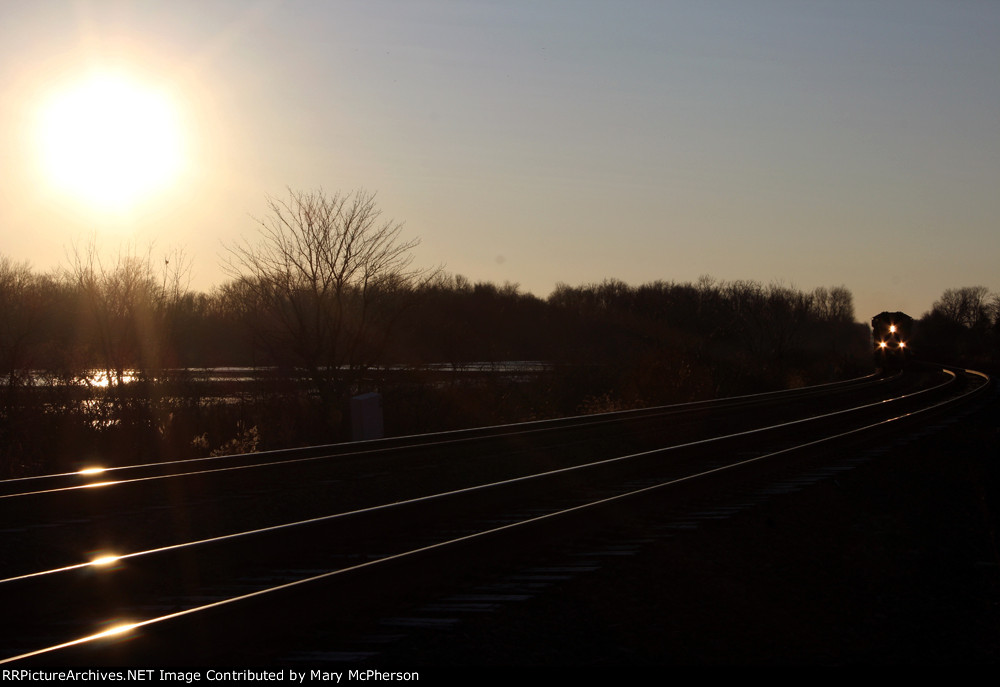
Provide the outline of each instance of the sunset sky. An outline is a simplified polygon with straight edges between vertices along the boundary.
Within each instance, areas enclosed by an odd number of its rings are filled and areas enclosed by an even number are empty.
[[[0,2],[0,254],[44,272],[65,263],[67,249],[94,236],[107,249],[131,241],[162,253],[180,247],[193,259],[193,288],[207,290],[223,281],[224,246],[252,233],[268,196],[285,190],[376,191],[384,216],[404,223],[406,237],[420,236],[416,262],[479,280],[515,282],[543,298],[560,282],[576,285],[614,277],[628,282],[750,279],[800,288],[845,285],[853,291],[859,321],[887,308],[921,316],[946,288],[979,285],[1000,291],[1000,3],[992,0],[670,0],[633,1],[554,0],[100,1],[47,2]],[[120,92],[119,119],[103,117],[100,108]],[[94,106],[95,119],[65,115]]]

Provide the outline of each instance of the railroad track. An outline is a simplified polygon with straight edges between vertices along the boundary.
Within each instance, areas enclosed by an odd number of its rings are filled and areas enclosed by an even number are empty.
[[[753,426],[755,414],[767,409],[771,420],[788,419],[846,404],[863,396],[874,399],[906,390],[906,379],[868,377],[830,385],[700,403],[341,445],[119,468],[100,471],[91,465],[73,473],[0,482],[0,516],[4,529],[4,557],[0,561],[0,579],[86,560],[103,549],[131,550],[160,547],[329,514],[335,508],[341,512],[424,495],[428,489],[449,490],[623,454],[680,443],[714,432],[733,432]]]
[[[4,561],[0,595],[11,619],[0,640],[5,661],[97,665],[142,663],[261,662],[263,645],[277,657],[294,647],[299,632],[336,617],[343,628],[402,603],[450,589],[456,580],[492,570],[610,522],[626,522],[644,509],[701,495],[732,480],[759,481],[823,460],[823,452],[947,412],[987,388],[985,376],[967,371],[939,370],[887,379],[869,378],[811,389],[632,412],[211,461],[121,469],[101,487],[72,484],[77,474],[42,478],[20,491],[26,480],[6,484],[0,507],[24,524],[12,550],[36,562]],[[303,502],[291,510],[266,507],[305,479],[312,489],[291,492]],[[224,510],[235,512],[222,532],[189,524]],[[102,546],[95,521],[121,537]],[[73,554],[72,542],[94,552],[92,560]],[[116,488],[120,495],[100,502],[90,497]],[[188,522],[165,533],[163,522]],[[176,535],[205,530],[206,536],[183,538]],[[282,519],[288,512],[305,513],[305,517]],[[263,519],[248,516],[266,509]]]

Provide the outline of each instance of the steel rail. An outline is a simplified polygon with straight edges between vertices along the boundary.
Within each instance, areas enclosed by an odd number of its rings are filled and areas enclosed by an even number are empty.
[[[594,456],[611,453],[624,436],[635,450],[682,441],[684,435],[696,435],[712,424],[707,417],[689,418],[687,409],[665,424],[660,414],[634,425],[614,424],[616,417],[641,415],[643,409],[597,416],[613,420],[581,423],[576,428],[554,427],[546,420],[544,430],[516,433],[456,442],[449,454],[439,450],[447,444],[436,442],[418,456],[397,452],[421,446],[352,454],[352,461],[319,464],[290,461],[267,463],[268,475],[249,474],[220,467],[206,472],[119,481],[104,481],[63,491],[20,494],[26,498],[0,497],[0,505],[10,537],[0,576],[11,577],[34,572],[23,564],[34,559],[49,569],[64,567],[76,551],[105,549],[104,543],[109,537],[120,540],[120,548],[135,549],[152,533],[148,548],[180,543],[185,530],[198,540],[224,534],[245,523],[244,530],[320,515],[323,504],[333,498],[350,508],[417,495],[430,477],[449,488],[477,484],[485,473],[500,477],[524,474],[538,465],[579,464],[577,453]],[[755,409],[754,413],[728,413],[724,422],[747,425],[762,403],[788,417],[805,411],[800,399],[827,391],[837,396],[888,388],[900,380],[868,377],[787,392],[768,393],[694,404],[715,407],[711,412],[721,414],[717,407]],[[171,513],[181,512],[189,524],[177,532]],[[544,436],[544,440],[507,440],[511,437]],[[784,402],[790,392],[795,395],[795,403]],[[146,523],[142,531],[131,523],[140,521]],[[266,508],[250,506],[266,501]],[[776,397],[783,401],[774,407]]]
[[[573,428],[596,427],[623,422],[709,411],[719,411],[770,401],[780,401],[825,394],[831,391],[854,390],[884,383],[892,378],[873,373],[862,377],[806,387],[677,404],[464,429],[371,440],[251,453],[106,467],[93,465],[76,471],[14,478],[0,480],[0,499],[47,493],[65,492],[119,483],[255,468],[360,456],[368,454],[492,440],[501,437],[525,436]],[[138,477],[128,477],[133,472]]]
[[[119,627],[116,631],[106,630],[67,642],[5,659],[1,663],[24,659],[98,640],[128,629],[136,629],[182,617],[195,613],[324,579],[406,557],[539,522],[672,485],[717,473],[872,430],[907,417],[925,413],[954,403],[978,390],[973,390],[958,398],[939,402],[864,426],[836,433],[726,465],[704,470],[649,486],[505,525],[393,554],[381,558],[215,602]],[[649,455],[681,450],[685,448],[802,425],[812,421],[859,412],[863,409],[886,407],[888,400],[810,418],[689,443],[684,445],[626,455],[573,467],[563,468],[458,490],[444,492],[352,512],[335,514],[298,523],[288,523],[268,530],[296,526],[320,520],[349,517],[368,512],[387,509],[500,487],[511,484],[550,477],[554,475],[587,469]],[[930,389],[892,399],[896,401],[923,395],[954,382],[956,376],[951,372],[949,381]],[[213,539],[224,539],[255,534],[262,529]],[[156,553],[147,551],[128,554],[118,559]],[[199,546],[213,540],[206,540],[177,546]],[[966,371],[970,374],[989,379],[980,373]],[[56,573],[62,571],[44,571],[38,574]],[[13,582],[17,577],[2,582]]]
[[[603,459],[461,488],[335,513],[279,524],[117,555],[113,556],[116,561],[189,548],[260,534],[277,532],[291,528],[374,513],[448,498],[460,495],[468,495],[531,481],[610,465],[640,458],[703,447],[716,443],[751,437],[855,413],[875,408],[884,408],[886,403],[908,400],[933,392],[955,382],[955,373],[948,371],[949,377],[940,384],[896,397],[808,417],[723,435]],[[22,574],[0,579],[0,585],[17,581],[103,565],[108,561],[96,562],[92,560],[45,570]]]

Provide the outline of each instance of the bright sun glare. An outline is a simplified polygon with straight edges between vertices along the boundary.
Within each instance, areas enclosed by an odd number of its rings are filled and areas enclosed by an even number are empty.
[[[53,95],[44,106],[39,119],[39,138],[45,174],[58,189],[102,210],[115,211],[124,210],[171,183],[178,175],[182,163],[180,127],[174,105],[165,93],[121,74],[101,73],[92,75]]]

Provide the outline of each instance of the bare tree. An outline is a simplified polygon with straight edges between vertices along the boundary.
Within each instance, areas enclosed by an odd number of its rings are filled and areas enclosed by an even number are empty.
[[[42,302],[42,280],[33,275],[27,263],[14,263],[6,257],[0,255],[0,374],[6,377],[6,385],[12,389],[18,383],[27,379],[33,352],[44,336],[44,308]]]
[[[158,276],[151,245],[141,254],[132,244],[121,247],[113,258],[102,258],[95,241],[83,247],[74,244],[70,256],[71,263],[63,278],[75,287],[82,307],[78,316],[92,348],[91,354],[99,360],[108,381],[121,385],[126,377],[126,370],[134,369],[143,374],[158,372],[165,362],[165,349],[169,346],[177,308],[183,298],[190,269],[189,261],[182,251],[176,250],[164,257],[162,272]]]
[[[986,327],[990,324],[989,301],[990,292],[985,286],[974,286],[955,289],[947,289],[939,300],[933,304],[933,311],[953,322],[970,329],[978,327]]]
[[[829,311],[832,320],[844,323],[853,324],[855,316],[853,300],[853,294],[845,285],[831,288],[829,294]]]
[[[831,323],[853,323],[855,314],[852,294],[846,286],[841,285],[827,289],[826,287],[817,287],[811,294],[813,315],[819,320]]]
[[[256,220],[259,230],[254,238],[229,247],[226,268],[236,282],[230,286],[231,295],[242,300],[244,312],[250,315],[255,338],[275,361],[305,370],[327,406],[335,403],[355,388],[365,369],[373,364],[391,332],[392,325],[403,304],[400,296],[432,278],[437,271],[412,268],[412,250],[420,240],[402,238],[402,224],[382,219],[373,194],[364,191],[328,196],[323,191],[297,192],[289,189],[287,199],[268,197],[266,218]]]

